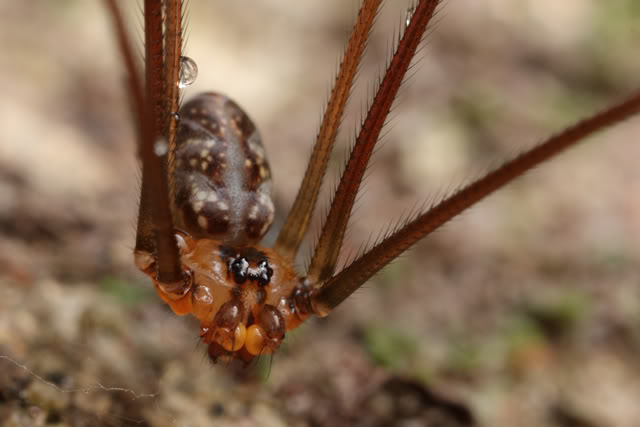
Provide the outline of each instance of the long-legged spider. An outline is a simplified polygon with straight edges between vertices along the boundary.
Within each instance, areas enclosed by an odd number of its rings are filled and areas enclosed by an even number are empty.
[[[421,0],[411,7],[391,58],[367,108],[307,268],[302,274],[294,268],[296,255],[310,221],[349,95],[381,0],[364,0],[347,46],[331,94],[305,175],[294,203],[272,249],[258,245],[274,219],[274,205],[270,198],[271,175],[259,135],[252,121],[233,101],[222,95],[205,92],[179,108],[180,90],[189,65],[182,53],[182,2],[178,0],[144,0],[145,48],[144,81],[138,74],[134,52],[115,0],[106,1],[114,19],[119,44],[128,72],[142,161],[142,185],[135,251],[136,266],[152,278],[159,296],[178,314],[193,314],[201,322],[200,335],[213,362],[222,357],[251,361],[254,357],[274,352],[281,344],[286,332],[294,329],[311,316],[324,317],[397,256],[455,216],[534,167],[542,163],[594,133],[628,119],[640,110],[640,92],[555,134],[532,149],[520,153],[487,174],[420,209],[364,247],[340,271],[335,271],[352,209],[371,156],[413,58],[439,5],[439,0]]]
[[[384,395],[375,378],[399,372],[428,380],[435,391],[454,387],[478,414],[489,425],[527,424],[522,410],[536,413],[527,423],[536,426],[550,407],[579,401],[578,412],[606,414],[604,425],[635,425],[636,416],[619,405],[626,398],[636,410],[637,357],[621,361],[632,349],[634,290],[637,286],[637,204],[633,200],[640,182],[634,170],[638,123],[636,119],[546,165],[455,220],[386,270],[327,319],[312,323],[277,354],[268,386],[258,388],[306,420],[310,410],[294,406],[310,396],[315,408],[337,414],[351,403],[363,414],[361,387]],[[131,285],[127,274],[134,231],[126,225],[135,215],[120,201],[136,191],[129,126],[128,111],[120,98],[123,73],[101,3],[92,2],[41,2],[40,7],[8,1],[0,13],[6,60],[2,123],[2,202],[13,184],[21,199],[41,201],[23,205],[20,215],[6,217],[7,204],[2,204],[2,295],[1,350],[47,378],[65,378],[85,384],[131,387],[139,394],[160,392],[157,401],[109,392],[76,393],[82,398],[105,397],[132,403],[109,412],[146,420],[135,408],[144,406],[163,415],[186,389],[192,404],[168,410],[182,421],[166,424],[191,425],[196,409],[206,411],[219,399],[210,391],[219,389],[237,404],[242,386],[231,387],[221,370],[209,370],[200,352],[185,354],[199,338],[174,330],[187,319],[165,319],[155,298],[124,306],[98,286],[109,274],[126,279],[130,289],[149,287],[148,281]],[[456,166],[432,152],[425,158],[423,149],[452,150],[470,167],[461,172],[465,178],[484,166],[488,158],[505,158],[514,145],[532,142],[629,91],[637,80],[637,59],[617,56],[635,51],[623,38],[604,37],[590,22],[603,22],[605,17],[540,15],[540,8],[560,3],[551,1],[494,1],[489,3],[536,9],[536,21],[520,10],[485,12],[486,2],[447,1],[442,19],[428,40],[421,65],[399,105],[388,142],[380,151],[351,233],[355,246],[417,199],[456,180],[438,175]],[[208,74],[219,80],[202,86],[232,93],[257,121],[270,154],[281,215],[293,200],[286,191],[302,173],[326,82],[343,43],[342,25],[354,17],[342,0],[298,3],[250,2],[193,2],[189,50],[201,67],[199,82]],[[532,298],[552,290],[563,296],[575,291],[598,303],[580,307],[580,323],[569,330],[570,342],[543,335],[511,336],[511,320],[530,320],[541,312],[526,312]],[[386,2],[366,57],[382,64],[392,25],[385,27],[387,15],[398,25],[409,2]],[[613,9],[624,2],[570,1],[581,13]],[[302,44],[303,60],[294,59],[284,39],[274,45],[272,33],[282,33]],[[567,46],[567,32],[578,40],[601,40],[597,54],[582,44]],[[319,69],[318,90],[307,96],[312,69]],[[341,10],[330,24],[325,14],[306,15],[307,11]],[[629,32],[628,20],[614,20],[618,37]],[[16,258],[15,240],[28,249],[29,259]],[[6,398],[6,365],[2,358],[0,393]],[[248,45],[266,52],[258,60],[244,51]],[[230,56],[242,58],[231,73],[226,52],[233,47]],[[176,369],[185,373],[179,383],[165,381]],[[19,268],[20,264],[37,279],[25,282]],[[363,88],[369,80],[365,63],[358,84]],[[428,114],[415,112],[415,105],[431,105]],[[406,334],[414,342],[397,341],[392,334]],[[279,23],[277,30],[258,25],[262,21]],[[430,123],[438,137],[423,138]],[[239,4],[230,17],[219,9]],[[38,255],[57,261],[54,271]],[[250,403],[265,404],[251,392]],[[349,132],[352,121],[346,118],[343,129]],[[40,382],[26,377],[24,387]],[[408,126],[404,118],[419,118]],[[273,89],[258,85],[269,80]],[[81,327],[76,335],[68,325]]]

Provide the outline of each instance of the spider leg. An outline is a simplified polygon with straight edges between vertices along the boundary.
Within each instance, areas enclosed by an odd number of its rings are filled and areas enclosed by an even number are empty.
[[[128,75],[128,88],[132,97],[133,105],[132,104],[133,112],[136,116],[135,124],[137,125],[138,139],[142,142],[143,136],[143,131],[142,127],[145,108],[143,86],[136,64],[133,49],[133,45],[126,30],[123,15],[116,0],[105,0],[105,5],[113,21],[119,49],[123,59]]]
[[[170,205],[168,175],[169,171],[168,154],[175,130],[171,131],[172,116],[167,113],[178,101],[177,79],[182,42],[181,35],[181,13],[179,9],[180,0],[165,1],[165,17],[163,17],[163,2],[159,0],[144,0],[145,44],[145,85],[143,89],[134,61],[133,49],[125,30],[121,13],[114,0],[104,0],[115,24],[119,45],[129,76],[129,89],[132,93],[138,123],[139,154],[142,160],[142,183],[135,250],[137,265],[155,269],[158,281],[168,293],[181,293],[185,282],[176,241]]]
[[[316,203],[318,195],[341,121],[345,106],[349,96],[358,68],[363,53],[380,4],[382,0],[365,0],[360,10],[358,18],[345,51],[343,59],[330,96],[310,159],[302,182],[293,206],[277,239],[275,247],[281,254],[294,258],[306,231]]]
[[[417,5],[405,32],[398,43],[390,63],[378,88],[355,143],[335,194],[309,266],[308,277],[312,283],[320,284],[333,275],[347,225],[356,196],[372,153],[396,95],[401,85],[419,44],[439,2],[438,0],[421,0]]]
[[[526,172],[586,138],[592,134],[614,125],[640,113],[640,91],[624,101],[571,126],[531,149],[524,152],[477,180],[460,189],[417,216],[367,251],[339,273],[327,280],[313,297],[313,302],[320,307],[322,312],[327,312],[336,307],[377,272],[411,246],[461,212],[512,181]]]
[[[179,109],[180,97],[180,89],[178,84],[179,80],[182,54],[183,40],[182,35],[183,31],[182,26],[183,12],[181,0],[163,0],[165,13],[165,56],[164,61],[165,67],[164,84],[164,88],[166,95],[164,113],[164,118],[166,122],[164,131],[167,138],[168,148],[169,146],[167,165],[168,165],[169,193],[170,200],[175,200],[173,177],[175,166],[174,162],[175,142],[178,124],[178,118],[177,113]]]

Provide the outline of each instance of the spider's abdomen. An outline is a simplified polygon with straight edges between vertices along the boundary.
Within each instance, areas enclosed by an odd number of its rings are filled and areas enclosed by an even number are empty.
[[[270,170],[259,134],[253,122],[237,104],[225,96],[214,93],[202,93],[183,105],[179,112],[180,123],[176,139],[174,181],[176,225],[194,236],[211,238],[235,244],[250,244],[259,241],[267,231],[274,218],[274,206],[270,196],[272,184]]]

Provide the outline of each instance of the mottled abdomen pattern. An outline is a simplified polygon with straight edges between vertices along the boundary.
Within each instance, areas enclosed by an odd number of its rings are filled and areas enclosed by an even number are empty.
[[[270,170],[259,134],[253,122],[237,104],[225,96],[214,93],[202,93],[183,105],[179,113],[180,121],[174,154],[174,189],[177,226],[195,237],[216,239],[235,245],[251,244],[261,240],[274,219],[274,205],[270,196],[272,184]]]

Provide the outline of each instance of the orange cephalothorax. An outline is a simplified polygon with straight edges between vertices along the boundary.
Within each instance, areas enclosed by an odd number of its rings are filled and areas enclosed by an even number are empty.
[[[254,244],[263,237],[274,219],[274,206],[270,196],[272,184],[270,170],[258,131],[249,117],[237,104],[225,96],[214,93],[203,93],[183,105],[179,113],[179,125],[174,153],[175,168],[173,181],[175,198],[174,205],[177,227],[189,232],[192,236],[212,238],[235,244]]]
[[[176,237],[179,243],[183,268],[188,272],[192,282],[186,292],[178,298],[171,294],[164,292],[160,284],[156,282],[156,290],[178,315],[191,314],[200,320],[202,341],[209,346],[209,355],[214,361],[221,357],[236,357],[248,362],[255,356],[271,353],[279,347],[287,331],[295,328],[312,314],[308,303],[311,290],[295,272],[291,264],[272,249],[259,247],[234,247],[217,240],[205,239],[197,240],[181,232]]]

